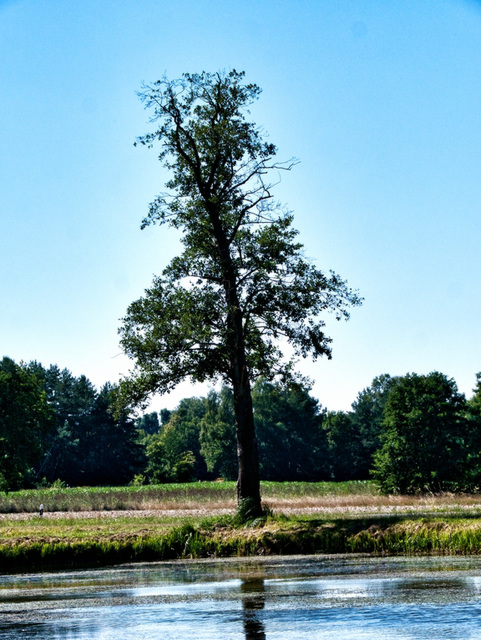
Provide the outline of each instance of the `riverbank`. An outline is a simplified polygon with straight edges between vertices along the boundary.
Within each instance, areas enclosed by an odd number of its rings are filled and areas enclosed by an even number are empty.
[[[263,495],[271,513],[267,518],[240,525],[235,516],[234,483],[213,483],[148,487],[52,489],[13,493],[0,498],[0,572],[96,567],[125,563],[176,559],[333,553],[406,554],[481,554],[481,497],[477,495],[381,496],[372,483],[263,483]],[[40,517],[37,506],[44,504],[44,515]]]
[[[154,517],[140,518],[102,518],[25,521],[12,521],[2,527],[0,542],[0,572],[43,570],[106,566],[122,563],[183,559],[304,554],[365,553],[382,555],[405,554],[481,554],[481,518],[447,518],[436,516],[417,518],[401,516],[391,516],[363,518],[321,519],[316,518],[276,516],[239,526],[232,515],[182,523],[177,520],[170,523]]]

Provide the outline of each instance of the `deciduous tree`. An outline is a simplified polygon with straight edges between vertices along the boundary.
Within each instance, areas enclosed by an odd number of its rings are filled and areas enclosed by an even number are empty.
[[[220,378],[233,389],[239,474],[237,486],[239,502],[249,499],[253,516],[261,513],[258,454],[252,407],[251,384],[257,376],[293,378],[293,362],[284,358],[283,345],[289,342],[295,356],[331,356],[330,340],[325,333],[322,312],[333,311],[337,318],[348,318],[348,308],[361,300],[336,273],[324,274],[303,256],[302,245],[296,241],[297,231],[292,228],[292,216],[272,200],[273,179],[268,177],[294,164],[275,162],[276,146],[264,140],[261,130],[246,118],[250,104],[259,97],[260,89],[254,84],[244,84],[244,74],[233,71],[226,73],[185,74],[173,82],[165,78],[146,87],[140,95],[147,108],[152,110],[153,131],[137,140],[144,146],[160,145],[160,159],[171,173],[166,192],[156,197],[142,226],[154,223],[167,224],[180,231],[184,251],[170,262],[143,297],[130,305],[120,330],[122,348],[135,361],[135,369],[123,388],[135,404],[155,392],[166,393],[187,377],[195,381]]]
[[[323,421],[323,425],[327,438],[329,454],[329,461],[332,480],[343,481],[357,479],[361,465],[361,461],[363,449],[361,445],[358,428],[354,422],[352,413],[340,411],[338,412],[329,412]]]
[[[253,386],[254,417],[259,446],[261,477],[266,480],[286,481],[303,480],[323,480],[329,478],[328,450],[327,439],[322,427],[324,413],[319,406],[318,401],[310,395],[310,388],[299,384],[285,385],[274,384],[260,378]]]
[[[235,479],[237,472],[237,462],[235,440],[235,421],[233,405],[233,395],[231,389],[224,386],[219,393],[213,390],[210,391],[206,399],[206,412],[201,422],[200,437],[201,453],[205,460],[208,471],[229,480]]]
[[[417,491],[437,492],[451,488],[451,483],[463,482],[466,453],[466,400],[458,391],[455,381],[438,372],[433,372],[428,375],[409,374],[399,379],[389,394],[384,411],[384,431],[381,437],[382,446],[375,454],[374,475],[385,493],[413,493]]]

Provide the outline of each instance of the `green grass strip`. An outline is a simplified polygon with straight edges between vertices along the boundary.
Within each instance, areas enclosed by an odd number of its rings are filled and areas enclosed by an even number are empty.
[[[186,524],[157,532],[153,529],[137,534],[130,531],[107,535],[92,528],[89,535],[68,538],[68,531],[56,538],[36,537],[4,538],[0,545],[0,572],[106,566],[113,564],[191,558],[266,555],[365,553],[382,555],[395,554],[481,554],[481,519],[415,519],[389,518],[362,520],[356,519],[328,520],[273,518],[254,522],[246,526],[236,526],[231,518],[221,519],[211,519],[197,524]]]

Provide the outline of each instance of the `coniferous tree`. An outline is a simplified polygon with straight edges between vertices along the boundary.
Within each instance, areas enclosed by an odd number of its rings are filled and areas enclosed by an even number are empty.
[[[38,375],[25,364],[16,364],[11,358],[5,357],[0,362],[0,490],[6,491],[28,487],[35,479],[35,469],[41,457],[43,444],[53,426],[52,413],[48,405],[47,398],[41,379]]]
[[[383,374],[374,378],[370,386],[359,393],[352,407],[350,414],[351,425],[344,425],[350,429],[354,442],[349,442],[349,437],[346,433],[350,448],[355,444],[357,448],[355,456],[356,460],[355,476],[360,479],[369,479],[375,453],[381,446],[380,437],[383,431],[384,417],[384,410],[391,391],[396,385],[398,378],[392,377],[388,374]]]

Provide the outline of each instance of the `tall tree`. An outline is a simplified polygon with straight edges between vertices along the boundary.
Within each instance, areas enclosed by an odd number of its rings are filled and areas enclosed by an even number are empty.
[[[39,371],[43,370],[44,383],[50,405],[54,412],[57,427],[50,440],[49,445],[46,449],[44,460],[38,474],[51,482],[56,479],[60,479],[71,485],[88,484],[87,460],[95,443],[91,436],[93,425],[93,412],[97,396],[94,385],[83,375],[77,378],[66,368],[62,370],[56,365],[52,365],[46,370],[37,363],[31,363]]]
[[[473,391],[473,395],[468,402],[469,408],[471,413],[477,417],[481,419],[481,372],[476,373],[476,385]]]
[[[481,372],[476,373],[476,385],[473,391],[473,396],[467,401],[467,425],[466,448],[465,477],[465,483],[464,490],[475,492],[479,492],[481,488]]]
[[[267,175],[291,167],[292,163],[275,163],[276,146],[263,140],[259,127],[245,119],[249,108],[261,91],[255,84],[244,84],[244,74],[236,72],[187,74],[172,82],[165,78],[144,89],[140,97],[151,111],[154,130],[137,141],[149,147],[160,142],[160,159],[172,174],[166,186],[170,193],[157,196],[142,224],[165,223],[179,230],[184,249],[156,278],[144,297],[131,304],[120,328],[121,344],[136,366],[124,388],[132,401],[138,403],[154,392],[166,393],[187,377],[197,382],[220,377],[233,389],[238,461],[238,502],[249,500],[252,515],[261,513],[258,452],[254,424],[251,391],[252,380],[259,376],[293,378],[293,363],[284,359],[280,341],[290,343],[296,356],[331,356],[331,347],[320,314],[331,309],[339,319],[348,316],[348,308],[361,300],[334,272],[326,275],[303,258],[302,245],[295,241],[297,233],[292,227],[292,216],[272,201],[272,185]]]
[[[125,413],[114,416],[112,409],[117,392],[117,387],[106,382],[97,394],[92,409],[89,431],[81,444],[83,451],[86,484],[93,485],[108,485],[127,484],[143,466],[143,450],[137,441],[137,433],[134,421]]]
[[[352,437],[355,433],[356,453],[356,468],[351,468],[355,473],[355,477],[359,479],[366,479],[370,477],[370,470],[372,466],[374,453],[381,447],[380,437],[383,430],[384,412],[385,406],[390,393],[398,381],[398,377],[392,377],[388,374],[383,374],[374,378],[370,387],[363,389],[358,395],[352,406],[352,411],[349,415],[351,423]],[[354,446],[354,441],[350,439],[349,444],[350,449]],[[342,424],[342,419],[338,426]]]
[[[91,381],[83,375],[77,378],[67,369],[60,370],[58,366],[52,365],[46,370],[38,362],[31,362],[28,367],[42,382],[54,419],[55,428],[49,432],[43,443],[43,459],[36,470],[38,479],[44,478],[49,482],[59,479],[71,485],[120,484],[130,481],[135,472],[141,469],[143,464],[142,454],[140,444],[136,443],[137,431],[134,423],[116,401],[117,388],[107,382],[98,393]],[[113,412],[114,404],[118,415],[114,417]]]
[[[205,460],[208,471],[229,480],[235,479],[237,472],[237,462],[235,442],[235,421],[233,405],[233,395],[230,388],[223,386],[220,392],[210,391],[206,400],[206,413],[201,422],[200,436],[201,452]]]
[[[433,372],[427,375],[409,374],[400,378],[388,396],[384,412],[384,431],[381,436],[382,447],[375,453],[373,474],[379,483],[381,490],[386,493],[413,493],[419,491],[437,492],[451,488],[458,488],[458,483],[463,481],[466,456],[466,401],[464,395],[459,393],[455,381],[438,372]]]
[[[325,431],[327,438],[331,476],[334,481],[344,481],[354,479],[359,479],[360,472],[364,450],[361,444],[358,428],[353,419],[353,414],[348,412],[336,411],[327,413],[323,423],[323,427]]]
[[[147,434],[152,435],[159,432],[161,426],[159,420],[158,415],[156,411],[145,414],[140,417],[135,421],[135,425],[138,430],[146,433]]]
[[[6,491],[25,487],[34,480],[34,467],[41,457],[42,445],[53,425],[52,414],[47,402],[47,397],[41,380],[26,364],[16,364],[11,358],[5,357],[0,361],[0,490]]]
[[[152,482],[166,482],[187,481],[196,479],[205,479],[207,471],[206,463],[201,453],[200,436],[201,423],[206,412],[206,399],[193,397],[182,399],[176,410],[170,413],[170,418],[167,423],[163,424],[160,432],[146,437],[144,443],[146,447],[147,465],[145,472],[147,479]]]

